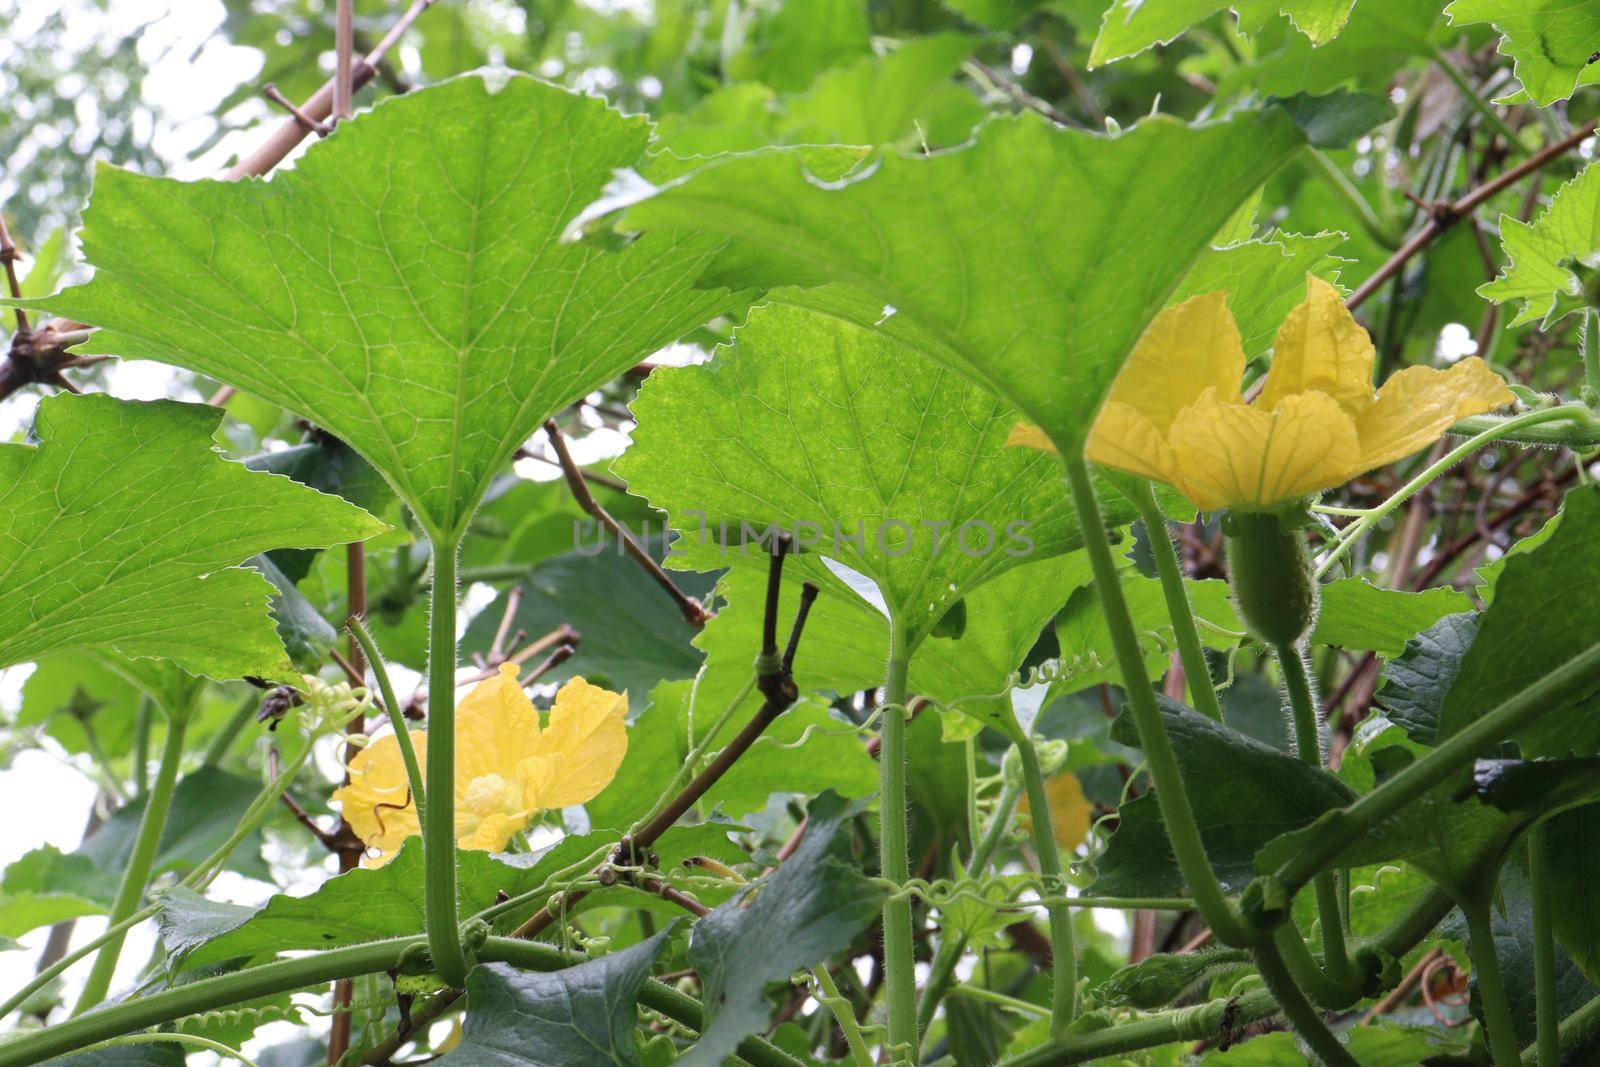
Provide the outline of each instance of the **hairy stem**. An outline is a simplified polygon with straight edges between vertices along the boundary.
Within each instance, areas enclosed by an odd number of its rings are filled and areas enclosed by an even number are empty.
[[[1245,948],[1256,939],[1253,932],[1243,925],[1232,903],[1225,896],[1208,859],[1171,742],[1155,702],[1121,586],[1084,457],[1069,451],[1061,454],[1095,579],[1095,587],[1108,625],[1140,743],[1148,761],[1159,808],[1178,864],[1203,917],[1224,944]]]
[[[1298,1035],[1326,1067],[1360,1067],[1359,1063],[1331,1032],[1322,1018],[1292,979],[1276,946],[1271,943],[1261,943],[1254,948],[1253,955],[1266,987],[1276,1000]]]
[[[348,628],[361,649],[374,675],[385,710],[405,766],[419,820],[425,823],[426,813],[425,781],[412,740],[389,676],[381,652],[360,616],[352,615],[347,621]]]
[[[165,743],[156,778],[149,793],[131,853],[108,917],[108,926],[116,927],[138,911],[146,889],[168,815],[182,757],[188,718],[187,709],[182,712],[168,711]],[[76,1016],[102,1002],[109,989],[124,941],[124,934],[118,934],[102,945],[74,1010]]]
[[[1133,501],[1146,528],[1173,628],[1189,692],[1196,710],[1218,722],[1223,722],[1223,715],[1202,646],[1179,560],[1173,546],[1166,522],[1150,483],[1140,479],[1134,492]]]
[[[423,823],[425,912],[427,936],[435,970],[447,985],[462,986],[469,966],[461,943],[457,904],[454,813],[455,715],[454,677],[457,660],[456,635],[456,545],[441,538],[433,543],[428,671],[429,719],[426,780],[437,786],[427,804]]]
[[[1487,1035],[1495,1067],[1515,1067],[1521,1060],[1513,1021],[1495,948],[1489,894],[1480,893],[1472,900],[1462,902],[1460,906],[1468,925],[1471,960],[1485,1019]]]
[[[811,971],[823,995],[820,999],[831,1011],[844,1037],[855,1067],[872,1067],[873,1059],[849,1000],[843,996],[825,962],[813,967]]]
[[[1037,753],[1030,739],[1022,737],[1017,744],[1024,783],[1029,800],[1029,818],[1045,894],[1052,899],[1066,897],[1066,885],[1063,878],[1059,847],[1054,836],[1053,823]],[[1071,911],[1064,903],[1047,903],[1053,968],[1051,1026],[1052,1033],[1063,1033],[1074,1019],[1077,970]]]
[[[905,704],[909,653],[904,646],[903,626],[892,620],[890,626],[890,649],[883,695],[882,745],[880,752],[881,795],[880,868],[883,877],[902,887],[910,878],[907,812],[907,729]],[[894,892],[884,905],[882,922],[889,1045],[913,1065],[919,1059],[911,900]]]

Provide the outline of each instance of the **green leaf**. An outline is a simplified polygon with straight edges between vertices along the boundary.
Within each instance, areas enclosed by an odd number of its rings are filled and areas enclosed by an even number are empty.
[[[1340,90],[1324,95],[1313,95],[1304,92],[1272,101],[1287,112],[1304,132],[1309,144],[1317,148],[1345,148],[1370,131],[1395,117],[1395,107],[1385,95]]]
[[[1227,0],[1114,0],[1104,15],[1100,31],[1092,46],[1089,62],[1091,68],[1135,55],[1157,44],[1168,44],[1194,25],[1229,7]],[[1236,0],[1231,6],[1238,11],[1242,22],[1255,24],[1270,22],[1281,10],[1314,45],[1324,44],[1336,37],[1348,19],[1355,0]]]
[[[40,727],[70,753],[88,753],[92,742],[111,759],[118,759],[129,754],[141,695],[122,676],[91,655],[59,654],[42,661],[23,685],[21,708],[13,723],[18,727]]]
[[[1591,58],[1600,44],[1600,10],[1585,0],[1455,0],[1445,9],[1453,26],[1490,21],[1503,36],[1499,51],[1514,58],[1516,74],[1536,104],[1543,108],[1570,97],[1579,85],[1600,81],[1600,74]]]
[[[213,408],[167,402],[130,403],[105,396],[60,394],[42,400],[33,429],[40,444],[0,446],[0,666],[71,650],[114,650],[130,657],[166,657],[190,672],[221,678],[281,676],[291,671],[266,609],[272,588],[260,575],[237,565],[265,549],[321,546],[363,539],[386,527],[345,502],[223,460],[210,443],[222,413]]]
[[[1093,990],[1097,1004],[1152,1010],[1168,1006],[1198,985],[1210,973],[1218,968],[1235,966],[1249,961],[1249,954],[1243,950],[1213,948],[1184,953],[1156,953],[1116,971]]]
[[[451,1067],[636,1067],[641,1064],[638,1048],[638,995],[650,977],[652,966],[673,934],[672,925],[646,940],[621,951],[550,973],[528,973],[501,963],[476,967],[468,976],[469,1007],[460,1044],[439,1061]]]
[[[1387,710],[1388,718],[1405,729],[1412,739],[1425,746],[1436,745],[1440,711],[1461,667],[1461,663],[1478,631],[1479,616],[1471,611],[1443,618],[1408,642],[1402,655],[1388,664],[1383,674],[1383,682],[1376,694],[1377,703]]]
[[[839,561],[873,580],[913,648],[950,608],[976,587],[1023,560],[1058,554],[1082,542],[1054,457],[1004,445],[1017,416],[1002,400],[877,331],[808,310],[775,303],[753,311],[731,346],[721,349],[710,363],[652,374],[633,406],[638,422],[633,445],[615,464],[634,490],[668,513],[673,526],[684,533],[672,549],[675,565],[711,569],[764,550],[741,541],[741,524],[756,532],[774,524],[791,533],[803,554],[795,563],[822,578],[821,555]]]
[[[1374,1026],[1356,1026],[1345,1031],[1347,1044],[1352,1056],[1364,1067],[1416,1067],[1434,1057],[1466,1051],[1466,1042],[1450,1039],[1448,1030],[1442,1034],[1436,1030],[1387,1024]],[[1315,1062],[1306,1058],[1294,1034],[1279,1032],[1259,1036],[1221,1052],[1211,1052],[1201,1062],[1207,1067],[1297,1067]]]
[[[864,0],[812,0],[804,4],[784,4],[758,32],[754,41],[729,64],[729,74],[735,78],[760,80],[780,91],[796,91],[806,86],[816,76],[870,51],[870,28]]]
[[[176,1042],[162,1042],[115,1046],[63,1057],[52,1061],[54,1067],[185,1067],[187,1050],[185,1046]]]
[[[1545,843],[1550,899],[1560,905],[1549,910],[1558,942],[1592,983],[1600,986],[1600,943],[1593,934],[1600,925],[1600,804],[1590,804],[1560,813],[1544,824],[1542,838]]]
[[[1600,489],[1579,486],[1566,495],[1559,527],[1539,548],[1510,556],[1498,580],[1495,598],[1484,614],[1477,637],[1466,654],[1441,710],[1438,737],[1447,739],[1518,692],[1600,642],[1600,616],[1588,609],[1600,591]],[[1552,708],[1517,737],[1524,756],[1590,755],[1600,749],[1600,718],[1591,714],[1592,695],[1572,706]]]
[[[261,791],[259,782],[212,767],[203,767],[183,777],[176,786],[151,873],[152,878],[167,871],[186,871],[198,865],[232,836],[238,826],[240,816]],[[128,865],[146,798],[136,798],[117,810],[106,822],[85,840],[74,855],[88,858],[99,870],[120,872]],[[267,881],[271,875],[260,858],[262,839],[259,830],[248,835],[233,851],[229,867]]]
[[[1192,710],[1161,697],[1162,710],[1210,860],[1225,889],[1239,890],[1254,877],[1253,860],[1258,849],[1280,834],[1310,824],[1322,814],[1350,803],[1355,795],[1332,774],[1243,735]],[[1147,792],[1119,808],[1120,821],[1097,865],[1096,894],[1112,896],[1179,896],[1186,890],[1168,841],[1153,790]],[[1135,740],[1125,714],[1112,729],[1114,738],[1126,744]]]
[[[620,225],[632,229],[708,230],[731,238],[706,280],[736,278],[768,287],[846,282],[869,295],[867,326],[882,319],[920,335],[919,350],[950,362],[996,389],[1064,449],[1082,444],[1111,382],[1148,321],[1160,310],[1192,261],[1234,211],[1302,142],[1298,129],[1281,111],[1240,113],[1227,122],[1193,128],[1158,116],[1115,138],[1062,129],[1031,113],[989,122],[971,147],[924,157],[887,154],[872,167],[836,184],[814,182],[792,151],[772,150],[712,163],[629,208]]]
[[[1417,593],[1376,587],[1363,578],[1349,578],[1328,583],[1320,588],[1321,606],[1310,639],[1311,643],[1361,651],[1374,651],[1386,658],[1400,657],[1414,637],[1448,615],[1469,610],[1472,604],[1465,594],[1453,589],[1437,588]]]
[[[609,537],[601,544],[591,534],[584,539],[585,548],[542,562],[514,587],[522,591],[511,626],[531,640],[567,624],[580,634],[576,654],[543,677],[552,683],[580,674],[593,683],[641,697],[662,680],[688,678],[697,671],[701,658],[690,642],[696,634],[670,598]],[[475,617],[462,642],[463,652],[487,652],[504,614],[509,589]],[[715,576],[684,572],[673,576],[676,584],[689,596],[703,598],[714,585]],[[662,551],[658,538],[647,546],[659,560]]]
[[[604,189],[615,169],[636,164],[650,139],[647,120],[623,117],[603,102],[518,75],[471,75],[384,101],[268,181],[180,182],[102,167],[81,236],[95,279],[49,300],[51,309],[103,328],[90,347],[95,351],[170,362],[210,375],[297,413],[353,446],[387,478],[437,541],[454,545],[493,477],[546,417],[736,302],[730,294],[690,288],[717,243],[701,238],[651,238],[615,252],[561,243],[561,228]]]
[[[253,917],[259,909],[209,899],[189,889],[178,887],[159,894],[156,899],[159,907],[157,922],[161,944],[168,956],[175,960],[181,960],[195,949],[237,929]]]
[[[1478,288],[1479,294],[1499,304],[1521,299],[1523,306],[1511,323],[1512,327],[1540,320],[1546,327],[1581,303],[1585,285],[1573,268],[1575,263],[1589,269],[1600,267],[1600,165],[1591,165],[1558,190],[1543,213],[1531,224],[1507,213],[1500,216],[1501,240],[1509,263],[1496,279]]]
[[[1309,236],[1279,233],[1266,239],[1245,241],[1205,249],[1182,280],[1169,302],[1176,303],[1197,295],[1220,290],[1227,293],[1227,306],[1236,319],[1245,353],[1252,359],[1263,355],[1273,344],[1277,331],[1290,310],[1304,300],[1307,273],[1335,282],[1345,261],[1332,253],[1346,241],[1341,233],[1322,233]]]
[[[835,794],[825,793],[810,804],[808,830],[798,850],[776,870],[694,924],[686,960],[703,981],[706,1021],[698,1042],[678,1061],[683,1067],[714,1067],[733,1051],[744,1036],[766,1028],[768,1015],[763,988],[848,947],[863,928],[877,916],[885,893],[863,875],[851,857],[850,822],[855,810]]]

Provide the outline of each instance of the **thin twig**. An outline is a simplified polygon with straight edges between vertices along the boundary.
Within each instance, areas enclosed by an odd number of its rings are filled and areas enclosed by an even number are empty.
[[[584,473],[572,458],[563,435],[553,420],[547,420],[544,427],[570,489],[580,506],[621,542],[625,550],[673,600],[686,620],[697,629],[703,628],[708,617],[699,601],[683,592],[629,532],[618,523],[594,497],[587,486]]]
[[[281,93],[274,83],[266,83],[262,89],[263,96],[284,110],[308,133],[315,133],[319,138],[327,136],[333,130],[330,126],[311,117]]]
[[[1359,306],[1406,265],[1408,261],[1480,206],[1522,178],[1539,170],[1577,146],[1593,134],[1600,119],[1591,119],[1565,137],[1548,145],[1522,162],[1470,191],[1441,209],[1436,207],[1422,226],[1346,299],[1346,306],[1352,310]]]
[[[3,266],[9,291],[12,298],[20,299],[22,295],[15,265],[20,255],[12,239],[2,214],[0,214],[0,262]],[[29,322],[25,311],[19,307],[13,308],[18,336],[29,334]]]

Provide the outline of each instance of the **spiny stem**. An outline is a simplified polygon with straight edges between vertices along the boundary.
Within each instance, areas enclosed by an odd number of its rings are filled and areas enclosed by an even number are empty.
[[[108,918],[108,925],[115,928],[137,912],[146,890],[165,826],[183,754],[183,744],[189,717],[187,710],[167,709],[167,729],[163,753],[156,779],[147,797],[136,838]],[[119,934],[102,945],[74,1010],[74,1015],[79,1015],[103,1001],[109,989],[123,944],[123,936]]]
[[[907,755],[906,694],[909,652],[904,646],[903,627],[894,619],[890,619],[890,648],[883,693],[882,745],[880,751],[880,875],[899,886],[910,879],[907,809]],[[882,915],[885,989],[888,1017],[888,1042],[895,1054],[914,1064],[918,1062],[919,1050],[911,900],[907,897],[892,893],[884,904]]]
[[[469,965],[461,944],[457,903],[454,810],[455,721],[456,617],[456,545],[440,537],[433,543],[428,672],[429,713],[426,780],[440,785],[429,799],[423,829],[425,881],[424,907],[429,947],[435,969],[446,985],[463,986]]]
[[[1059,847],[1054,837],[1053,820],[1036,751],[1030,739],[1022,738],[1017,743],[1023,779],[1029,800],[1029,817],[1044,890],[1050,898],[1066,897],[1066,886],[1062,873]],[[1052,986],[1051,1033],[1063,1033],[1075,1018],[1077,971],[1071,910],[1062,904],[1052,903],[1047,905],[1053,968]]]
[[[1127,607],[1085,459],[1069,450],[1061,454],[1095,580],[1095,585],[1122,674],[1127,699],[1155,787],[1154,791],[1179,867],[1202,914],[1222,943],[1245,948],[1256,940],[1254,932],[1245,927],[1221,888],[1207,856],[1172,745],[1153,696],[1142,655]]]

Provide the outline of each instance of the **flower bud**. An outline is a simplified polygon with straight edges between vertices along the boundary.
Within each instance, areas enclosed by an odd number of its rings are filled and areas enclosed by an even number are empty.
[[[1273,647],[1292,647],[1311,630],[1318,604],[1318,593],[1304,539],[1298,527],[1272,512],[1231,512],[1224,520],[1231,589],[1238,614],[1252,634]]]

